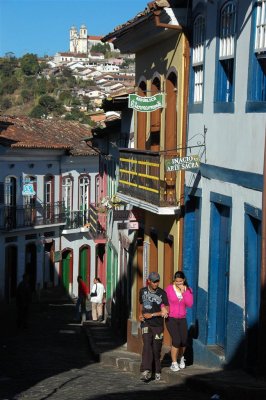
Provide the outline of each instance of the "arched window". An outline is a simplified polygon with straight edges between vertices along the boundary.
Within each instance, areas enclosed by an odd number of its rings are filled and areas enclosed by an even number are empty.
[[[165,150],[175,150],[177,146],[177,77],[175,73],[171,72],[168,76],[166,80],[166,93],[167,103],[166,112],[165,135]]]
[[[193,49],[192,58],[193,80],[194,84],[193,91],[193,103],[202,103],[203,99],[203,82],[204,60],[205,33],[205,19],[202,15],[196,16],[193,26]]]
[[[147,114],[144,112],[137,112],[137,148],[140,149],[145,149],[146,147],[146,128]],[[146,95],[146,83],[142,81],[139,86],[138,91],[138,95],[141,96],[145,97]]]
[[[259,0],[255,2],[255,6],[253,10],[253,25],[255,25],[255,35],[253,35],[252,42],[254,43],[253,48],[250,55],[251,63],[250,62],[251,67],[249,71],[248,90],[248,111],[266,111],[266,0]]]
[[[217,75],[216,96],[216,101],[219,102],[228,103],[233,102],[234,90],[234,71],[235,49],[236,18],[236,8],[234,2],[229,1],[225,4],[221,10],[220,15],[220,22],[219,45],[219,54]]]
[[[160,149],[160,142],[161,120],[161,108],[151,112],[150,119],[150,149],[154,151],[159,151]],[[152,83],[151,86],[151,94],[152,96],[157,94],[160,93],[160,80],[157,78],[155,78]]]
[[[90,180],[88,176],[84,175],[79,178],[79,209],[80,211],[84,211],[88,210],[89,206],[90,194]]]
[[[50,223],[54,216],[54,178],[52,175],[48,175],[44,177],[44,223]]]
[[[62,180],[62,199],[65,209],[69,211],[72,211],[72,195],[73,185],[73,181],[72,177],[68,176],[64,176]]]
[[[16,179],[17,178],[8,176],[8,177],[5,178],[5,205],[10,206],[16,206]]]

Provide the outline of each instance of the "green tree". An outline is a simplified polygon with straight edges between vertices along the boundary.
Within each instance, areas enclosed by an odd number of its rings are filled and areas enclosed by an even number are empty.
[[[106,52],[111,51],[111,48],[109,44],[107,43],[102,44],[98,43],[98,44],[92,46],[91,48],[91,52],[96,52],[97,54],[97,52],[101,53],[106,54]]]
[[[47,92],[47,79],[45,77],[41,77],[41,78],[37,80],[36,85],[36,94],[39,95],[45,95]]]
[[[72,97],[71,91],[67,90],[65,90],[60,92],[59,97],[60,102],[61,102],[65,105],[71,106],[69,105],[71,105]]]
[[[20,65],[22,70],[24,74],[28,76],[35,75],[40,71],[40,64],[39,66],[37,55],[33,54],[27,53],[20,59]]]
[[[0,80],[0,93],[1,95],[6,94],[13,94],[18,87],[19,87],[19,83],[15,76],[10,76],[12,77],[7,77],[3,78],[3,76]]]
[[[22,89],[21,92],[21,96],[23,103],[27,103],[31,100],[33,99],[33,95],[32,91],[31,91],[27,89]]]
[[[30,117],[35,118],[40,118],[45,117],[47,116],[46,111],[44,107],[40,105],[36,105],[31,111],[29,114]]]
[[[5,77],[11,77],[14,73],[16,69],[17,65],[17,60],[12,58],[11,59],[5,58],[1,58],[0,61],[0,76]]]
[[[39,105],[41,105],[48,113],[53,111],[56,110],[57,106],[56,100],[51,96],[47,95],[43,95],[45,96],[41,96],[39,100]]]
[[[0,101],[0,109],[5,110],[6,110],[12,107],[12,101],[7,97],[3,97]]]

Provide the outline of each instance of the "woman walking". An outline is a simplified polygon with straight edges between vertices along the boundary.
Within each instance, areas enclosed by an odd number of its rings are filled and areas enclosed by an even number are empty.
[[[168,286],[165,291],[166,291],[169,303],[169,318],[166,319],[166,325],[172,339],[171,354],[172,363],[170,367],[171,371],[178,371],[185,368],[185,364],[184,353],[187,345],[188,333],[186,314],[186,309],[192,307],[193,303],[193,295],[192,291],[189,287],[184,274],[181,270],[175,273],[173,283]]]

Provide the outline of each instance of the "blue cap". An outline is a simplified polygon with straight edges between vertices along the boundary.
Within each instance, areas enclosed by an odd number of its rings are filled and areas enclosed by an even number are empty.
[[[149,280],[153,282],[160,281],[160,277],[159,273],[155,272],[151,272],[148,277],[148,281]]]

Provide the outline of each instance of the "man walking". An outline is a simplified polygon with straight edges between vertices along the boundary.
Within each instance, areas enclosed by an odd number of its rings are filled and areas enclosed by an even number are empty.
[[[105,290],[104,286],[101,282],[100,278],[96,277],[98,278],[94,278],[94,284],[90,295],[92,307],[92,320],[102,322],[103,320],[103,304],[105,296]]]
[[[84,281],[83,281],[81,276],[80,275],[77,277],[78,287],[78,297],[76,305],[76,320],[79,321],[80,321],[80,310],[81,312],[81,321],[84,322],[86,321],[86,301],[88,294],[88,289]]]
[[[160,358],[163,338],[164,322],[164,318],[168,316],[169,305],[166,293],[164,290],[159,287],[160,275],[156,272],[151,272],[148,277],[147,286],[140,289],[139,296],[139,319],[141,322],[141,330],[143,342],[142,360],[140,369],[141,373],[141,381],[148,382],[152,376],[152,367],[154,362],[155,368],[155,380],[160,380],[161,374],[161,363]]]

